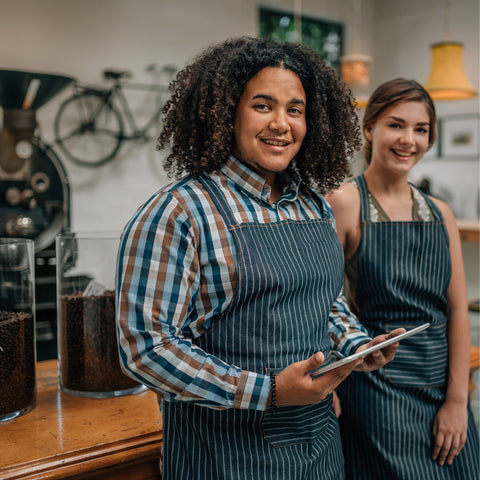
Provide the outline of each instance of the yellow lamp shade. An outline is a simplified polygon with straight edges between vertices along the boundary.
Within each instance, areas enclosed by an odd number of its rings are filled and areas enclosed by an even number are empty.
[[[429,93],[433,100],[455,100],[471,98],[476,96],[476,92],[473,86],[467,77],[463,67],[463,45],[458,42],[443,42],[431,45],[431,68],[429,77],[424,87]]]

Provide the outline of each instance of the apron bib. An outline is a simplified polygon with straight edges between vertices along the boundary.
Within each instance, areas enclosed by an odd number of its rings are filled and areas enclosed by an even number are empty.
[[[421,323],[430,322],[431,326],[419,334],[401,341],[395,359],[383,368],[367,373],[353,372],[338,388],[343,413],[340,419],[347,480],[393,479],[398,480],[453,480],[478,478],[479,452],[478,432],[472,412],[468,408],[468,431],[465,445],[451,466],[440,466],[430,458],[434,441],[432,434],[432,422],[445,401],[448,363],[446,304],[446,294],[451,275],[451,268],[448,236],[438,208],[427,198],[435,220],[430,222],[370,222],[368,192],[365,181],[362,177],[358,182],[362,203],[362,237],[359,254],[360,319],[372,334],[384,333],[398,326],[409,328]],[[368,291],[372,292],[372,298],[368,298]]]
[[[432,325],[423,332],[401,341],[395,359],[387,364],[384,370],[386,377],[397,386],[435,387],[445,385],[447,378],[448,356],[446,303],[446,295],[451,275],[451,268],[448,235],[439,209],[426,195],[425,198],[436,220],[429,222],[416,221],[404,222],[371,222],[367,186],[363,175],[357,179],[361,200],[362,234],[358,267],[359,276],[356,293],[356,300],[360,311],[359,318],[373,336],[389,332],[398,327],[412,328],[427,321]]]
[[[305,360],[319,350],[326,355],[329,351],[328,319],[332,304],[340,292],[343,279],[343,253],[330,220],[284,221],[270,224],[254,223],[237,223],[223,194],[214,182],[207,177],[201,177],[200,181],[211,197],[218,211],[213,213],[216,223],[225,222],[234,239],[238,257],[237,271],[238,279],[237,288],[230,306],[224,313],[213,320],[210,328],[192,343],[215,356],[242,369],[264,374],[274,371],[278,372],[294,362]],[[261,478],[290,479],[288,471],[276,466],[289,459],[291,471],[300,471],[316,460],[308,455],[291,454],[285,447],[308,445],[327,432],[324,449],[334,449],[331,462],[336,464],[335,471],[344,470],[340,444],[336,447],[338,429],[329,423],[337,423],[330,396],[317,405],[278,407],[275,416],[268,407],[266,412],[234,409],[215,410],[194,405],[164,402],[164,423],[176,422],[177,441],[185,442],[194,437],[194,451],[205,458],[212,454],[212,462],[216,461],[214,452],[222,452],[226,462],[236,462],[245,453],[255,459],[262,471],[243,465],[238,478]],[[175,442],[169,443],[166,437],[166,448],[175,448]],[[189,422],[183,421],[189,415],[195,415]],[[324,207],[323,200],[319,195],[317,201]]]

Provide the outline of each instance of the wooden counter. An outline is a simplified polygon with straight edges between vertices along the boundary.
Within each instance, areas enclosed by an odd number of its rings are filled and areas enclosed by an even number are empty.
[[[467,242],[480,243],[480,223],[478,220],[462,219],[457,219],[457,225],[459,229],[460,235],[462,241]]]
[[[6,422],[0,422],[0,480],[86,479],[107,480],[160,480],[159,461],[162,438],[162,422],[155,394],[149,391],[127,396],[104,399],[88,399],[67,395],[58,391],[57,360],[48,360],[37,363],[37,403],[34,409],[22,416]]]

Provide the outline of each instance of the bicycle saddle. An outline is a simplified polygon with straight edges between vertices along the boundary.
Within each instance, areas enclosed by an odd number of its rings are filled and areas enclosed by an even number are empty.
[[[124,70],[112,70],[108,69],[110,70],[105,70],[103,71],[103,75],[105,79],[109,79],[118,80],[124,78],[128,78],[132,77],[132,73],[130,71]]]

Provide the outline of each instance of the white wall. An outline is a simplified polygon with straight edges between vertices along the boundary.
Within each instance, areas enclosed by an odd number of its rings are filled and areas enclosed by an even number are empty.
[[[106,67],[131,69],[139,81],[151,80],[143,70],[146,65],[152,62],[182,66],[205,46],[232,36],[258,34],[257,11],[259,4],[293,11],[295,5],[301,3],[304,14],[342,22],[345,26],[345,53],[364,53],[373,56],[372,87],[397,76],[413,78],[423,83],[428,75],[430,64],[430,45],[445,38],[446,2],[435,0],[358,0],[304,0],[300,2],[291,0],[131,0],[0,0],[0,68],[41,71],[71,75],[83,82],[101,84],[101,70]],[[75,166],[58,152],[67,171],[71,184],[72,230],[121,229],[137,206],[159,187],[168,181],[161,165],[162,155],[155,151],[153,140],[146,144],[126,143],[119,155],[112,163],[97,169],[88,169]],[[414,180],[426,176],[431,178],[434,192],[445,195],[458,217],[477,218],[480,205],[478,159],[430,158],[422,160],[412,174]],[[479,90],[479,0],[455,0],[451,5],[448,16],[451,39],[463,42],[465,71],[475,88]],[[53,119],[60,102],[70,93],[68,88],[37,113],[43,137],[49,141],[53,139]],[[479,112],[478,97],[469,101],[437,102],[438,115]],[[357,172],[363,168],[361,160],[356,167]],[[361,9],[360,15],[354,15],[358,5]]]

